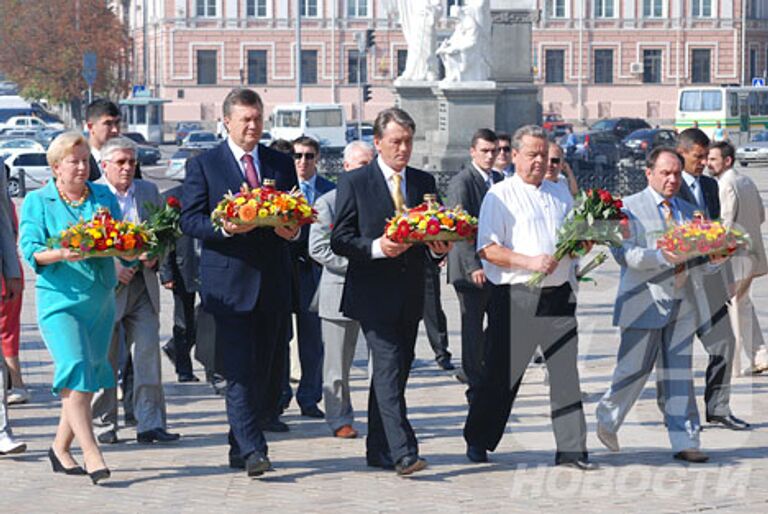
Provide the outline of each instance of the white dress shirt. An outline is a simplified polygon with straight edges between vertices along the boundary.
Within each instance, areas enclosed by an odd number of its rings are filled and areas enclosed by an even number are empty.
[[[232,141],[231,137],[227,137],[227,143],[237,162],[242,175],[245,180],[246,176],[243,158],[247,152]],[[262,175],[260,169],[260,163],[258,153],[259,146],[257,144],[249,154],[252,155],[255,169],[259,179],[260,185],[262,181]]]
[[[563,222],[573,205],[573,199],[570,194],[548,181],[543,181],[539,187],[524,182],[516,173],[508,179],[495,184],[484,198],[480,209],[477,243],[478,251],[492,244],[497,244],[518,253],[529,256],[535,256],[543,254],[554,255],[557,242],[557,233]],[[532,272],[522,269],[501,267],[482,259],[482,264],[487,278],[494,284],[501,285],[523,284],[531,278]],[[574,269],[576,263],[567,255],[560,262],[554,272],[546,277],[542,283],[542,287],[558,286],[575,279]]]
[[[136,223],[141,222],[139,215],[135,197],[135,184],[131,182],[131,185],[125,193],[120,193],[110,182],[105,179],[103,182],[115,196],[122,212],[122,220],[129,221]]]
[[[705,207],[703,196],[703,193],[699,177],[692,175],[687,172],[683,172],[682,176],[694,197],[696,201],[698,209],[704,209]]]
[[[102,174],[103,176],[104,172],[102,165],[102,158],[100,150],[92,146],[91,149],[91,153],[94,158],[101,176]]]

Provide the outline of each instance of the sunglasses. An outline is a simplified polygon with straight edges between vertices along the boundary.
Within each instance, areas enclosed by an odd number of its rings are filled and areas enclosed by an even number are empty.
[[[549,161],[552,164],[559,164],[561,161],[561,159],[559,158],[550,158]]]
[[[120,167],[124,166],[125,164],[129,164],[130,166],[134,166],[138,163],[136,159],[120,159],[118,160],[107,160],[107,162],[111,162]]]
[[[314,160],[315,156],[315,153],[310,152],[302,153],[298,152],[294,152],[293,155],[294,160],[302,160],[300,159],[304,158],[307,160]]]
[[[507,146],[499,146],[498,148],[498,152],[501,153],[508,153],[511,151],[511,147]]]

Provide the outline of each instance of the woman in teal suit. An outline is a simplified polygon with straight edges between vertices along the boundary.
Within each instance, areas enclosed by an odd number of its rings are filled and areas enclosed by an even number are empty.
[[[55,440],[48,453],[54,471],[74,475],[87,473],[75,461],[71,453],[71,444],[76,436],[83,451],[85,467],[94,484],[110,475],[94,437],[91,418],[91,401],[94,391],[115,386],[112,372],[107,356],[114,319],[114,289],[117,283],[113,258],[86,258],[71,249],[46,247],[48,239],[59,235],[61,231],[83,219],[89,220],[101,206],[108,208],[114,217],[120,217],[119,204],[107,187],[88,182],[90,149],[83,136],[75,132],[67,132],[54,139],[46,155],[55,177],[41,189],[30,193],[23,202],[20,229],[20,247],[24,257],[37,274],[36,295],[38,322],[43,339],[54,361],[53,392],[62,397],[62,411]]]

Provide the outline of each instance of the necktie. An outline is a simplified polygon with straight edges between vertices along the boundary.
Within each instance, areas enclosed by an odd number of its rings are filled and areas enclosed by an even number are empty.
[[[246,179],[251,188],[256,188],[260,186],[259,176],[254,165],[254,161],[253,157],[249,152],[243,156],[242,160],[244,165],[245,171]]]
[[[488,189],[490,189],[493,184],[492,176],[489,174],[485,181],[486,187]]]
[[[309,182],[303,181],[300,184],[300,188],[307,201],[310,205],[314,205],[314,201],[313,188]]]
[[[703,192],[698,178],[692,182],[691,189],[697,204],[698,208],[704,209]]]
[[[394,190],[392,193],[392,197],[395,208],[397,212],[402,212],[405,207],[405,200],[401,188],[402,176],[401,172],[397,172],[393,174],[392,178],[394,185]]]
[[[661,203],[662,212],[663,214],[665,223],[668,228],[676,222],[673,214],[671,202],[665,198]],[[675,266],[675,286],[677,289],[684,287],[687,277],[685,264],[680,263]]]

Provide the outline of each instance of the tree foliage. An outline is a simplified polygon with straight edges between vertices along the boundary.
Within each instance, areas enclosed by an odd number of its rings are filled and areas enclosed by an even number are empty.
[[[7,78],[18,84],[26,96],[37,98],[44,97],[52,101],[69,102],[82,97],[83,91],[87,89],[87,83],[82,76],[84,52],[91,51],[97,53],[98,75],[93,91],[104,96],[114,97],[124,94],[128,88],[126,72],[130,50],[130,41],[125,28],[114,12],[107,8],[105,0],[0,0],[0,68]]]

